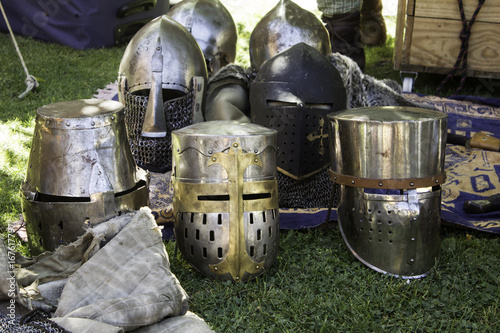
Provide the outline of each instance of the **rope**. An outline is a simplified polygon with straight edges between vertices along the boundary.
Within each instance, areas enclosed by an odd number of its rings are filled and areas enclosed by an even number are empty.
[[[38,83],[35,77],[31,75],[30,75],[19,48],[17,43],[9,21],[5,12],[2,4],[0,0],[0,10],[1,10],[12,39],[17,53],[20,59],[25,72],[26,76],[25,82],[27,86],[26,90],[21,94],[17,97],[21,99],[23,98],[32,90],[37,88],[38,87]]]
[[[471,29],[478,15],[480,10],[484,4],[486,0],[478,0],[478,4],[468,24],[466,19],[464,11],[463,0],[458,0],[459,9],[462,22],[462,29],[460,33],[460,37],[461,43],[460,51],[456,61],[452,69],[445,78],[440,84],[436,90],[437,94],[441,91],[445,84],[453,77],[455,73],[459,68],[460,63],[462,62],[461,75],[459,86],[456,90],[454,94],[460,94],[463,88],[465,82],[467,67],[469,41],[471,34]]]

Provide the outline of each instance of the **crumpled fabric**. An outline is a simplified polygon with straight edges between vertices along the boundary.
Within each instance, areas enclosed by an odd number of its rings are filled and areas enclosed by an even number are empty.
[[[343,81],[347,97],[347,108],[371,107],[378,106],[403,106],[429,108],[427,105],[419,104],[409,100],[403,96],[401,87],[396,81],[389,79],[380,80],[363,73],[355,61],[350,58],[339,53],[331,53],[328,57],[330,61],[338,71]]]
[[[149,325],[163,326],[164,332],[186,332],[185,328],[195,326],[199,332],[211,332],[209,326],[200,318],[188,312],[188,296],[169,267],[169,260],[162,239],[161,233],[149,208],[142,209],[113,218],[90,229],[76,241],[70,244],[61,246],[52,253],[48,252],[32,259],[17,256],[14,272],[16,277],[18,292],[16,301],[29,310],[38,309],[53,313],[51,320],[71,332],[115,332],[140,331]],[[0,263],[4,261],[6,246],[1,246]],[[175,325],[169,325],[169,320],[174,319]],[[185,323],[186,327],[180,326],[178,322]],[[0,291],[6,289],[0,285]],[[6,274],[4,269],[0,274]]]

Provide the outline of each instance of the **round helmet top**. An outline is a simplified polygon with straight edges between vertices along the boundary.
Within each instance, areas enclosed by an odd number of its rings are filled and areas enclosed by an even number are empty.
[[[171,8],[167,14],[172,18],[184,26],[194,37],[198,43],[206,59],[209,72],[214,72],[227,64],[235,62],[236,52],[236,47],[238,35],[235,23],[230,13],[219,0],[184,0]]]
[[[192,78],[197,76],[207,78],[207,71],[203,54],[193,36],[180,24],[165,14],[154,19],[140,29],[128,44],[121,61],[119,68],[119,75],[126,78],[126,83],[124,89],[131,93],[151,89],[151,74],[155,69],[152,59],[155,52],[161,48],[162,64],[165,69],[168,65],[168,70],[162,70],[162,89],[179,91],[186,95],[188,91]]]
[[[322,104],[331,111],[337,111],[346,109],[346,94],[342,79],[339,73],[326,57],[314,48],[304,43],[299,43],[282,52],[269,60],[263,65],[252,84],[251,89],[261,86],[267,86],[258,90],[262,92],[256,95],[251,93],[252,105],[269,104],[270,101],[285,103],[291,103],[291,106],[314,104]],[[252,108],[252,113],[261,112],[265,108]]]
[[[326,56],[331,53],[331,46],[328,32],[317,16],[301,7],[289,0],[280,0],[280,2],[259,21],[252,32],[250,37],[249,48],[251,65],[253,70],[258,71],[262,64],[266,61],[278,53],[300,42],[303,42],[313,47]]]

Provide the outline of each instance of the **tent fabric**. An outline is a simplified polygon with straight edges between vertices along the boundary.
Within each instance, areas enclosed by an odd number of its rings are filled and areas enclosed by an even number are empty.
[[[52,253],[48,252],[32,259],[17,256],[14,270],[18,291],[17,302],[29,310],[38,309],[53,313],[52,321],[72,332],[112,332],[141,331],[144,327],[155,325],[159,332],[186,332],[185,328],[195,329],[201,332],[211,332],[209,326],[200,318],[188,312],[188,296],[175,276],[170,270],[168,255],[165,249],[160,231],[149,208],[143,208],[137,211],[127,213],[90,228],[85,234],[76,241],[68,245],[62,245]],[[8,269],[1,270],[0,291],[8,290]],[[8,248],[3,244],[0,248],[0,264],[5,266]]]

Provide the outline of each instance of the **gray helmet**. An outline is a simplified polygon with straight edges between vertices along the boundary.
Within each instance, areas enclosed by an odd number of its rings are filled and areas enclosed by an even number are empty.
[[[86,229],[129,210],[135,210],[149,204],[148,186],[150,177],[146,171],[137,167],[129,148],[124,120],[125,116],[122,104],[116,101],[93,99],[53,103],[38,109],[26,178],[21,187],[23,213],[28,235],[28,244],[32,254],[55,250],[59,245],[71,243],[84,233]]]
[[[266,62],[259,71],[255,79],[250,86],[251,118],[252,122],[277,130],[279,151],[277,158],[277,165],[279,171],[297,180],[308,177],[326,168],[330,162],[328,143],[328,130],[326,117],[329,113],[346,109],[346,94],[342,79],[336,68],[331,64],[327,58],[314,48],[304,43],[299,43],[280,53]]]
[[[249,44],[250,59],[252,70],[258,71],[263,63],[278,53],[298,43],[303,42],[313,47],[326,56],[332,52],[329,35],[323,23],[312,13],[302,8],[290,0],[280,0],[280,2],[261,19],[257,24],[251,34]]]
[[[119,69],[118,86],[119,99],[125,106],[128,135],[132,152],[138,165],[151,171],[162,172],[170,171],[171,166],[171,154],[170,143],[172,130],[186,126],[194,122],[203,121],[203,103],[207,73],[204,57],[194,37],[180,24],[164,14],[154,19],[138,31],[129,43],[122,58]]]
[[[219,0],[184,0],[171,8],[166,14],[181,24],[192,34],[198,43],[206,59],[209,76],[217,71],[226,65],[235,62],[238,33],[233,19],[230,13]]]
[[[438,260],[440,252],[440,225],[441,185],[445,180],[444,166],[446,143],[447,115],[441,112],[411,107],[367,107],[349,110],[328,116],[331,136],[331,179],[340,186],[341,196],[338,208],[339,227],[345,242],[354,255],[367,266],[377,271],[407,278],[416,278],[425,276]]]
[[[209,277],[237,282],[244,282],[261,274],[268,270],[276,258],[278,251],[279,232],[278,193],[276,177],[276,131],[255,124],[232,121],[210,121],[202,123],[195,124],[173,132],[173,162],[172,181],[174,192],[173,202],[174,208],[176,241],[182,254],[197,270]]]

